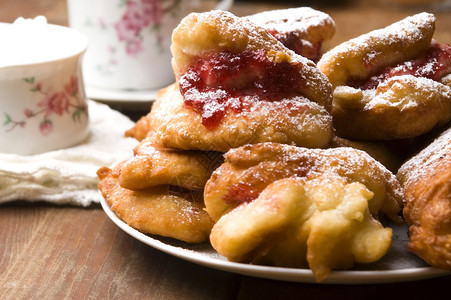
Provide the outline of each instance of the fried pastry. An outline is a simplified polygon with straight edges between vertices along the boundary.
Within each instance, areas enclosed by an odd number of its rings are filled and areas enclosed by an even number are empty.
[[[349,147],[365,151],[372,157],[381,163],[389,170],[395,173],[401,165],[402,161],[399,155],[393,151],[392,146],[386,143],[377,141],[361,141],[350,140],[337,136],[333,136],[327,148]]]
[[[154,104],[150,116],[150,125],[155,132],[158,143],[165,147],[187,150],[211,150],[223,152],[240,145],[267,141],[299,145],[307,147],[325,147],[332,135],[332,119],[328,111],[331,107],[331,86],[326,77],[316,67],[314,63],[288,49],[264,29],[243,18],[239,18],[230,13],[221,11],[213,11],[206,13],[193,13],[185,17],[173,33],[172,38],[173,67],[177,81],[175,85],[168,87]]]
[[[156,142],[164,147],[187,150],[193,149],[197,150],[226,152],[231,148],[237,147],[245,144],[271,141],[281,143],[300,145],[307,147],[325,147],[332,136],[332,117],[323,107],[300,96],[275,102],[267,101],[253,101],[247,98],[242,100],[243,108],[239,113],[231,112],[226,113],[219,124],[212,130],[202,125],[202,116],[186,105],[176,85],[173,85],[165,89],[165,94],[155,101],[149,116],[151,126],[155,131]]]
[[[224,155],[225,161],[212,175],[205,186],[204,195],[206,210],[214,221],[218,221],[221,217],[242,204],[253,201],[272,182],[289,177],[314,178],[322,174],[326,174],[330,176],[343,178],[347,183],[360,182],[375,194],[369,203],[369,211],[376,216],[379,212],[387,215],[398,222],[403,200],[402,190],[395,176],[381,164],[363,151],[351,148],[309,149],[275,143],[263,143],[253,145],[246,145],[238,148],[232,149]]]
[[[375,30],[345,42],[333,48],[324,55],[318,63],[318,67],[327,76],[334,87],[338,86],[347,85],[350,80],[364,80],[369,78],[377,72],[386,68],[408,60],[414,59],[430,46],[433,34],[435,30],[435,16],[428,13],[420,13],[397,22],[384,28]]]
[[[139,141],[141,141],[146,138],[149,131],[151,130],[150,125],[150,118],[146,115],[144,116],[143,116],[135,123],[133,127],[127,130],[126,129],[125,135],[126,137],[130,137],[134,138]]]
[[[247,18],[259,26],[265,29],[288,48],[301,55],[315,62],[317,62],[323,53],[329,49],[331,40],[335,33],[335,23],[329,15],[323,12],[307,7],[300,7],[298,8],[293,8],[267,11],[248,16]]]
[[[194,190],[202,190],[206,182],[209,178],[211,174],[223,161],[222,154],[214,152],[189,151],[185,151],[163,148],[155,143],[153,136],[149,135],[134,149],[134,157],[117,165],[114,170],[118,175],[119,184],[126,189],[139,190],[159,185],[172,185]]]
[[[397,174],[398,178],[404,189],[406,204],[403,210],[404,217],[409,227],[409,238],[408,249],[419,256],[429,264],[441,268],[451,270],[451,127],[424,149],[402,165]]]
[[[384,28],[367,33],[337,46],[322,56],[317,65],[326,75],[334,87],[332,113],[336,130],[343,137],[353,139],[384,140],[403,139],[419,136],[451,120],[451,87],[442,82],[442,78],[451,72],[451,49],[449,45],[439,44],[432,39],[435,28],[435,16],[428,13],[421,13],[402,20]]]
[[[368,203],[374,195],[362,184],[357,182],[349,183],[343,178],[321,176],[311,179],[296,177],[281,179],[269,184],[253,202],[243,204],[222,217],[213,227],[210,237],[211,244],[217,251],[231,261],[292,267],[310,267],[317,281],[323,281],[333,269],[349,269],[356,263],[370,263],[379,260],[390,249],[392,234],[391,228],[384,228],[371,214],[368,209]]]
[[[204,13],[193,13],[184,18],[178,26],[173,30],[171,49],[173,56],[173,67],[176,78],[180,83],[182,93],[188,104],[192,101],[201,102],[203,97],[208,97],[210,104],[221,105],[222,98],[239,98],[251,94],[259,94],[260,97],[273,101],[289,96],[300,95],[320,104],[329,110],[331,106],[331,87],[329,81],[313,62],[295,53],[287,48],[264,29],[244,18],[239,18],[228,12],[220,11],[212,11]],[[227,101],[229,105],[236,104],[237,99],[231,103]]]
[[[124,188],[120,186],[117,174],[107,167],[103,167],[98,170],[97,174],[99,178],[99,189],[109,205],[119,218],[125,222],[130,226],[142,232],[157,235],[168,237],[191,243],[197,243],[202,242],[208,239],[213,223],[211,219],[204,210],[204,205],[202,196],[202,192],[191,191],[166,185],[155,186],[150,189],[137,191]]]
[[[134,126],[126,131],[125,134],[126,137],[131,137],[136,139],[139,141],[141,141],[146,138],[149,132],[152,131],[152,135],[154,135],[154,133],[152,129],[151,131],[150,116],[150,111],[148,114],[139,118],[137,122],[135,122]],[[164,87],[158,91],[156,95],[156,99],[158,99],[164,95],[165,91]]]

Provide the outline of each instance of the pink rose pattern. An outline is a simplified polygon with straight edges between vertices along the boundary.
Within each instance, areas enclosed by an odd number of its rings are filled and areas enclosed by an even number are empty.
[[[125,43],[125,48],[128,55],[134,56],[138,55],[142,50],[143,52],[141,31],[146,28],[151,26],[156,29],[161,23],[162,17],[164,12],[162,2],[161,0],[128,0],[125,4],[126,9],[120,20],[113,25],[115,29],[119,40]]]
[[[22,79],[28,84],[31,85],[30,91],[34,93],[38,93],[43,96],[37,104],[37,106],[41,109],[37,111],[33,111],[28,108],[24,110],[24,120],[14,120],[8,113],[4,113],[6,120],[3,124],[7,129],[7,131],[11,131],[17,127],[25,127],[28,119],[40,116],[42,116],[42,119],[40,123],[40,131],[43,136],[49,135],[53,130],[52,116],[62,116],[65,114],[72,114],[72,120],[75,122],[79,122],[83,114],[87,116],[88,112],[86,99],[80,99],[78,91],[79,86],[77,77],[72,76],[64,86],[63,91],[56,91],[51,87],[44,89],[42,83],[40,82],[35,83],[35,77],[27,78]]]
[[[121,0],[118,6],[124,7],[124,11],[120,19],[115,22],[108,24],[103,18],[99,18],[97,24],[102,30],[106,30],[112,26],[120,43],[124,45],[126,54],[132,57],[136,57],[145,50],[142,43],[144,38],[142,34],[143,30],[153,30],[157,32],[157,43],[161,48],[165,37],[159,32],[165,14],[170,13],[180,4],[181,0]],[[116,46],[109,45],[107,51],[110,56],[108,65],[98,65],[97,69],[105,75],[111,72],[110,66],[115,66],[118,62],[115,56],[117,52]],[[86,26],[92,26],[93,22],[88,22]]]

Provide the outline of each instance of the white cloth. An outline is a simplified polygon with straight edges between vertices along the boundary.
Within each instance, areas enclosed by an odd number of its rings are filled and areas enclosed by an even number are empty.
[[[88,206],[94,203],[99,203],[101,195],[97,187],[98,179],[96,173],[101,166],[111,166],[133,155],[133,148],[137,143],[136,139],[124,137],[124,132],[135,124],[129,118],[103,104],[89,100],[90,126],[90,135],[84,142],[72,147],[34,155],[25,156],[10,154],[0,153],[0,203],[17,200],[36,201],[44,201],[59,204],[69,204],[81,206]]]

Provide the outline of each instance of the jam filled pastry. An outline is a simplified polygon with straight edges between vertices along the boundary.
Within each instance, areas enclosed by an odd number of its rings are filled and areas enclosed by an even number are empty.
[[[408,249],[423,259],[432,266],[451,270],[451,128],[443,133],[427,147],[402,165],[398,172],[397,176],[404,189],[406,204],[403,211],[406,222],[409,226],[409,238]]]
[[[328,111],[331,107],[332,98],[331,85],[313,62],[295,53],[287,48],[264,29],[244,18],[239,18],[227,12],[213,11],[207,13],[191,14],[184,18],[178,27],[174,30],[172,38],[173,67],[177,81],[175,85],[168,87],[154,104],[150,116],[150,125],[156,133],[156,139],[162,146],[180,149],[211,150],[224,152],[243,144],[269,141],[311,147],[325,147],[332,136],[332,118]]]
[[[214,173],[206,185],[204,195],[207,211],[216,222],[209,238],[214,249],[231,261],[292,267],[310,267],[317,281],[321,281],[328,276],[332,269],[343,269],[350,268],[356,263],[369,263],[377,261],[386,254],[391,245],[392,235],[392,228],[385,228],[378,220],[380,212],[391,215],[398,220],[402,202],[402,191],[394,175],[364,152],[350,148],[318,149],[297,148],[293,146],[269,143],[244,146],[230,151],[225,156],[226,162]]]
[[[420,13],[397,22],[385,28],[373,31],[339,45],[323,55],[317,66],[325,73],[334,87],[332,113],[336,130],[343,137],[353,139],[386,140],[409,138],[421,135],[451,120],[451,86],[447,84],[447,74],[451,73],[451,46],[438,43],[432,39],[435,28],[435,16],[428,13]]]
[[[335,33],[335,23],[331,17],[327,14],[309,7],[293,8],[267,11],[248,16],[247,18],[259,26],[264,28],[277,39],[283,43],[286,47],[311,60],[317,62],[325,51],[329,49],[330,42]]]
[[[212,175],[205,186],[204,195],[206,210],[212,218],[215,221],[241,204],[254,200],[268,184],[274,181],[289,177],[298,177],[313,178],[321,174],[328,174],[343,178],[348,182],[359,182],[365,185],[374,195],[369,203],[370,212],[375,216],[379,211],[397,222],[401,220],[398,214],[401,210],[403,196],[401,188],[395,176],[380,163],[363,151],[357,149],[344,147],[325,149],[310,149],[275,143],[261,143],[232,149],[224,155],[225,161]]]

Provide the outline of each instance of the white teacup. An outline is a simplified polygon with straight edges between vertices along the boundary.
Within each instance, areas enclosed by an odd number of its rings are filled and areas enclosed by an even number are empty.
[[[25,155],[34,154],[71,146],[80,142],[86,138],[89,132],[88,128],[89,122],[87,101],[83,84],[81,65],[81,59],[88,46],[88,38],[81,33],[68,27],[47,24],[45,17],[39,17],[33,20],[20,18],[12,24],[6,23],[0,23],[0,35],[2,39],[2,46],[0,52],[0,152]]]
[[[151,90],[160,88],[170,84],[175,80],[171,65],[171,55],[170,48],[172,31],[187,14],[193,11],[200,11],[218,8],[226,10],[231,7],[233,0],[211,1],[191,0],[68,0],[68,13],[70,26],[84,33],[89,37],[90,43],[84,59],[83,69],[86,86],[108,90]],[[214,7],[206,5],[214,2]]]

